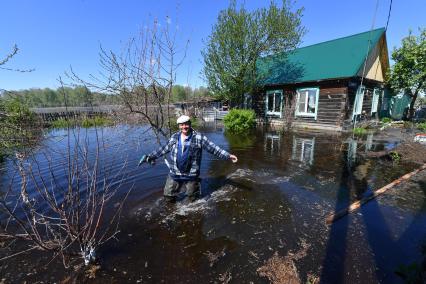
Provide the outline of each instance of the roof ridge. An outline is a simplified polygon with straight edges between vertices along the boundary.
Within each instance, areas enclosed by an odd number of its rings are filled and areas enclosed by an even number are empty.
[[[364,34],[381,30],[385,31],[385,28],[383,27],[372,30],[354,34],[347,36],[342,37],[313,44],[301,47],[296,48],[288,51],[281,51],[277,53],[273,54],[271,54],[261,57],[262,60],[273,57],[282,55],[283,54],[291,54],[296,52],[302,49],[308,48],[326,43],[348,38],[358,36],[362,34]]]
[[[309,81],[323,79],[327,78],[350,77],[356,76],[365,61],[366,56],[371,56],[372,52],[379,44],[386,31],[383,27],[359,33],[299,48],[286,52],[281,52],[261,57],[257,62],[259,70],[267,72],[268,76],[265,81],[269,83],[273,82],[278,83],[292,82],[296,80]],[[275,64],[281,64],[279,68],[275,68]],[[368,54],[366,52],[369,45]]]
[[[385,28],[383,27],[372,30],[363,32],[362,32],[347,36],[342,37],[329,40],[313,44],[297,48],[291,51],[290,52],[306,48],[311,47],[313,46],[322,44],[339,40],[356,36],[360,36],[359,35],[368,33],[376,31],[381,30],[385,31]]]

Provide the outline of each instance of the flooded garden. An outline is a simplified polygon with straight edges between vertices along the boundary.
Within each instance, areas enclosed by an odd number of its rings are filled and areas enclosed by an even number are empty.
[[[332,132],[315,132],[309,131],[287,132],[259,128],[250,135],[239,135],[227,133],[220,124],[210,123],[197,127],[215,143],[238,156],[237,164],[222,161],[205,152],[201,169],[201,198],[192,203],[183,198],[176,203],[167,203],[162,196],[162,190],[169,170],[161,158],[156,165],[137,166],[140,157],[158,147],[158,140],[150,130],[142,126],[119,126],[83,129],[81,136],[72,135],[65,130],[53,130],[45,136],[36,150],[35,158],[38,162],[38,173],[47,180],[54,174],[55,180],[65,179],[67,172],[63,170],[64,151],[81,138],[89,147],[96,147],[94,141],[101,141],[102,150],[98,156],[93,148],[88,156],[103,166],[98,183],[108,182],[117,188],[117,192],[105,210],[105,222],[114,217],[109,213],[127,193],[117,233],[96,251],[96,261],[87,269],[72,263],[66,270],[59,259],[37,249],[0,262],[0,278],[4,283],[17,282],[53,282],[70,283],[81,280],[97,283],[107,282],[160,283],[393,283],[402,282],[416,272],[415,265],[421,266],[426,235],[426,180],[423,172],[365,204],[359,209],[328,225],[325,221],[327,217],[420,166],[413,162],[375,158],[368,154],[396,148],[402,141],[403,130],[359,136]],[[1,165],[0,179],[2,194],[10,187],[20,188],[12,160],[6,159]],[[4,258],[14,253],[13,248],[22,248],[23,244],[2,242],[0,257]],[[29,198],[37,194],[36,189],[28,187]]]

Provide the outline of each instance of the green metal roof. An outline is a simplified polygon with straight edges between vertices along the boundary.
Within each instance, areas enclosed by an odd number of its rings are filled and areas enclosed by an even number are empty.
[[[371,40],[370,51],[374,48],[385,31],[384,27],[374,30],[353,35],[320,43],[296,49],[288,54],[283,53],[262,58],[257,63],[258,72],[263,79],[261,85],[267,85],[284,84],[338,78],[355,77],[364,62],[368,46],[368,41]]]

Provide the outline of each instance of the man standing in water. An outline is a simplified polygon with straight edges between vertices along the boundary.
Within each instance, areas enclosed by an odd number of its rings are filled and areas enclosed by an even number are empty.
[[[173,134],[166,145],[153,152],[148,155],[144,155],[140,161],[140,164],[144,162],[152,163],[158,158],[170,152],[171,163],[167,163],[169,167],[169,172],[164,189],[164,197],[171,202],[175,202],[178,195],[182,187],[185,187],[188,198],[192,201],[196,200],[200,194],[200,180],[199,175],[203,149],[219,158],[226,160],[230,159],[234,164],[238,161],[237,157],[229,153],[213,143],[204,135],[192,129],[191,124],[190,117],[183,115],[176,120],[180,131]]]

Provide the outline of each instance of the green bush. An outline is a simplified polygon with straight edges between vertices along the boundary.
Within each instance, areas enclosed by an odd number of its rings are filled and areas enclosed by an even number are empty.
[[[20,124],[30,124],[34,122],[35,118],[35,114],[31,112],[27,106],[16,99],[11,99],[9,100],[1,101],[0,104],[0,108],[4,110],[7,114],[7,118],[6,119],[8,123],[12,123],[17,125]]]
[[[249,130],[255,127],[256,123],[255,118],[255,112],[252,110],[232,109],[224,118],[224,122],[225,128],[231,132],[237,133],[241,133]]]
[[[356,127],[358,128],[354,128],[353,131],[353,133],[356,135],[362,135],[366,134],[367,130],[364,128]]]
[[[396,151],[392,151],[388,153],[390,154],[389,155],[394,163],[399,163],[399,162],[401,158],[400,154]]]
[[[392,119],[388,117],[385,117],[381,119],[381,122],[384,123],[389,123],[393,120]]]
[[[416,125],[418,129],[423,130],[421,131],[426,131],[426,122],[422,122],[424,123],[419,123]]]
[[[39,127],[37,118],[34,113],[32,113],[26,105],[22,103],[16,98],[6,100],[0,99],[0,112],[5,114],[0,116],[0,156],[3,158],[16,150],[21,150],[26,147],[34,144],[40,136],[41,132],[41,127]]]

